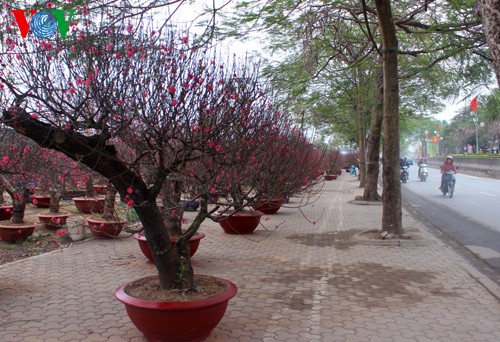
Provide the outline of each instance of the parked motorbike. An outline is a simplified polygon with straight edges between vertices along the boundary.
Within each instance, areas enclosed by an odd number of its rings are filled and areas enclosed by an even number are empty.
[[[407,166],[402,166],[400,170],[400,180],[404,183],[406,183],[408,181],[409,177],[409,171]]]
[[[428,176],[428,165],[426,164],[421,164],[419,167],[419,179],[423,182],[425,182]]]
[[[444,196],[448,195],[451,199],[454,193],[455,183],[455,176],[453,171],[449,170],[448,172],[447,170],[444,176],[443,186],[441,190]]]

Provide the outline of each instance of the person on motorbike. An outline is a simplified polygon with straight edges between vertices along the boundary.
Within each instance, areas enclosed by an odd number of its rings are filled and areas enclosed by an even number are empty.
[[[426,162],[426,158],[422,156],[419,160],[417,165],[419,166],[418,171],[418,177],[420,180],[421,167],[419,167],[423,164],[427,164]]]
[[[406,157],[402,158],[401,158],[399,162],[400,162],[400,174],[401,176],[402,172],[406,172],[407,174],[407,179],[409,179],[409,173],[408,171],[409,165]],[[405,168],[406,166],[406,170]]]
[[[441,172],[442,176],[441,181],[441,185],[439,189],[440,190],[443,188],[445,176],[447,171],[452,171],[455,173],[457,172],[454,164],[453,163],[453,157],[451,156],[447,156],[446,160],[441,167]]]

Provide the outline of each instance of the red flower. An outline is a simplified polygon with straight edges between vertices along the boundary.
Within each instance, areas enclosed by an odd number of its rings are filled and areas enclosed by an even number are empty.
[[[127,192],[128,194],[132,194],[133,192],[133,190],[130,186],[128,189],[127,187]]]
[[[57,236],[65,236],[67,233],[65,229],[59,229],[56,233]]]
[[[188,44],[189,40],[188,37],[181,37],[180,39],[184,44]]]
[[[176,106],[178,104],[178,100],[174,99],[172,101],[172,106]]]
[[[169,93],[174,94],[176,90],[175,86],[168,86],[168,88],[167,88],[169,92]]]
[[[134,205],[134,201],[133,200],[129,200],[127,204],[130,208],[131,207]]]

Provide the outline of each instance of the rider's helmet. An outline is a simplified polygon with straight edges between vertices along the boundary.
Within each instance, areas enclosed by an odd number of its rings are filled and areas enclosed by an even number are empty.
[[[448,155],[446,159],[448,160],[449,159],[453,161],[453,158],[450,154],[449,157]]]

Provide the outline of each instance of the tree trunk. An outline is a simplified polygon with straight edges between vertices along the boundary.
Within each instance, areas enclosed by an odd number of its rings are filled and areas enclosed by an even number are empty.
[[[175,179],[171,180],[168,180],[162,190],[162,202],[164,206],[163,214],[166,222],[167,231],[171,237],[178,237],[182,235],[182,222],[184,211],[184,207],[180,205],[183,188],[183,182],[180,180]]]
[[[60,191],[52,190],[49,191],[50,199],[49,212],[52,213],[59,213],[60,209],[60,203],[62,196],[62,195]]]
[[[366,141],[365,116],[364,105],[363,99],[365,91],[365,85],[364,76],[361,70],[357,69],[358,79],[359,82],[358,85],[357,104],[358,122],[359,150],[359,178],[360,182],[359,187],[365,187],[365,172],[366,166],[365,161],[366,149],[365,151]]]
[[[106,193],[104,203],[103,217],[106,219],[112,219],[114,218],[115,210],[114,208],[117,191],[116,189],[111,182],[108,182],[106,189]]]
[[[381,197],[378,193],[379,163],[380,144],[383,115],[383,78],[382,59],[380,62],[380,70],[377,74],[376,85],[377,85],[376,100],[376,104],[372,110],[372,114],[368,144],[366,167],[366,179],[363,200],[368,201],[380,201]]]
[[[30,195],[30,193],[29,189],[24,189],[23,192],[23,196],[19,197],[14,196],[12,201],[13,203],[13,210],[12,223],[15,224],[20,224],[24,223],[24,217],[26,205]]]
[[[85,196],[88,197],[93,197],[95,194],[95,190],[93,186],[93,182],[91,177],[89,175],[89,179],[88,177],[85,184]]]
[[[189,257],[182,256],[182,266],[180,256],[170,242],[170,238],[155,199],[147,200],[138,192],[134,197],[134,201],[139,201],[141,205],[134,206],[143,226],[148,245],[152,252],[162,288],[166,289],[179,288],[187,288],[192,287],[194,276]]]
[[[496,76],[498,84],[500,88],[500,2],[497,0],[477,0],[477,4],[481,15],[481,20],[483,24],[483,29],[489,48],[492,58],[492,63]]]
[[[403,233],[402,220],[401,197],[401,186],[399,178],[399,156],[400,152],[399,141],[400,137],[399,130],[399,94],[398,71],[398,44],[395,27],[392,14],[390,0],[375,0],[380,32],[382,40],[382,46],[384,85],[384,91],[383,102],[384,106],[383,123],[383,134],[384,138],[383,157],[383,203],[382,224],[381,233],[393,234],[400,237]]]

